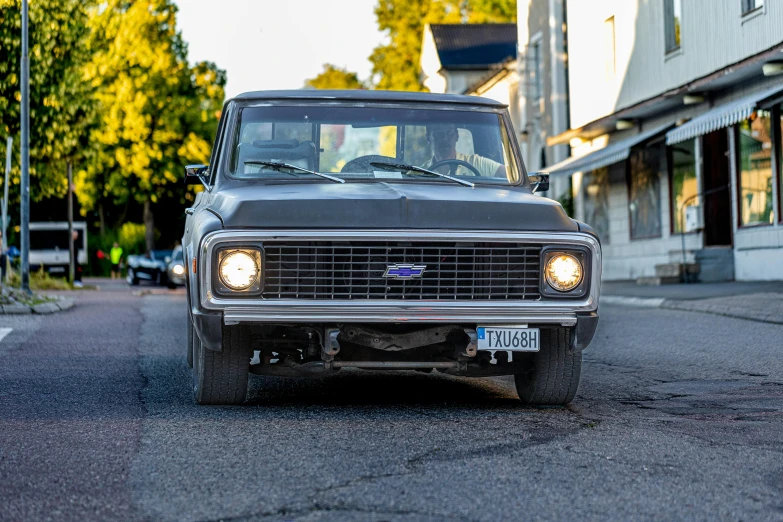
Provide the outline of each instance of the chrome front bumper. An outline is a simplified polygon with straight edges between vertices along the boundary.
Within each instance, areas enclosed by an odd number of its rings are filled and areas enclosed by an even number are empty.
[[[464,306],[439,302],[430,305],[420,302],[413,304],[409,302],[399,303],[386,302],[375,304],[371,302],[339,301],[325,303],[305,304],[300,301],[286,306],[261,305],[250,307],[227,307],[223,313],[225,325],[253,323],[393,323],[412,322],[441,323],[479,323],[483,325],[524,324],[554,324],[570,326],[576,323],[576,313],[572,310],[536,310],[522,309],[512,303],[503,306],[494,304],[485,307],[475,306],[475,303],[468,303]]]
[[[395,323],[404,322],[498,324],[554,324],[569,326],[576,324],[577,314],[597,311],[600,289],[601,267],[601,252],[599,243],[593,236],[581,233],[491,233],[484,231],[341,231],[217,231],[209,234],[202,241],[198,254],[198,299],[194,301],[202,313],[223,313],[224,324],[267,323]],[[227,242],[244,244],[269,240],[336,240],[353,241],[379,238],[388,240],[497,241],[538,243],[543,246],[554,245],[587,247],[591,253],[590,291],[585,297],[573,299],[543,298],[537,301],[489,301],[325,300],[238,298],[227,298],[214,295],[211,286],[213,271],[212,261],[215,248]]]

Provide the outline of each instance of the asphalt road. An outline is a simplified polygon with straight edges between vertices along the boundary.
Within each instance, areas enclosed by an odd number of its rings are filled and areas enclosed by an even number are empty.
[[[14,328],[0,343],[0,520],[358,520],[783,520],[783,326],[671,310],[604,307],[598,333],[585,355],[582,386],[570,408],[531,409],[519,406],[510,378],[475,380],[411,372],[392,374],[344,371],[327,378],[284,380],[252,376],[248,405],[241,407],[196,407],[192,401],[184,348],[184,297],[180,294],[135,296],[118,284],[98,292],[81,292],[76,309],[51,316],[0,316],[0,327]]]

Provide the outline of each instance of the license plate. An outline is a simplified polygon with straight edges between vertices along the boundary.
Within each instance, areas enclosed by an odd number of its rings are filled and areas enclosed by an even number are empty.
[[[65,272],[65,268],[63,267],[56,266],[54,267],[50,267],[49,269],[49,273],[63,273]]]
[[[478,350],[495,350],[529,352],[537,352],[540,348],[540,331],[536,328],[520,328],[482,327],[477,328],[478,346]]]

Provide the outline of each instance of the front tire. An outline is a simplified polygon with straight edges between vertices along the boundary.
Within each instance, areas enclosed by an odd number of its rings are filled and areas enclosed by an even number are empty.
[[[194,331],[194,327],[188,314],[187,323],[187,334],[186,338],[187,362],[189,367],[193,369],[194,351],[194,339],[197,337]]]
[[[195,402],[202,405],[235,405],[242,404],[246,398],[250,358],[249,354],[250,338],[247,328],[223,326],[223,335],[222,352],[207,350],[196,334],[193,335],[193,388]]]
[[[515,384],[520,400],[524,403],[530,405],[567,405],[572,401],[577,391],[581,374],[582,356],[581,352],[571,350],[571,332],[569,328],[541,329],[541,336],[542,344],[539,352],[532,355],[525,371],[515,375]]]

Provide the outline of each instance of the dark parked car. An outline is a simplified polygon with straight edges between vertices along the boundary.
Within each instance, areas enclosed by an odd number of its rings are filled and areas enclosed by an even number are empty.
[[[127,257],[127,272],[126,279],[129,285],[138,285],[141,280],[150,281],[158,285],[163,285],[167,284],[167,277],[166,272],[168,263],[172,254],[172,250],[154,250],[144,255],[131,255]]]
[[[245,401],[249,373],[288,376],[323,374],[345,368],[434,371],[473,377],[514,375],[518,393],[524,404],[569,404],[578,389],[583,351],[589,344],[596,328],[601,268],[601,244],[591,228],[568,217],[559,203],[533,194],[548,189],[548,176],[526,174],[506,106],[492,100],[465,96],[367,91],[299,91],[250,92],[226,102],[209,165],[187,166],[186,183],[205,185],[187,214],[183,244],[189,316],[187,350],[192,367],[195,401],[201,404],[236,404]]]

